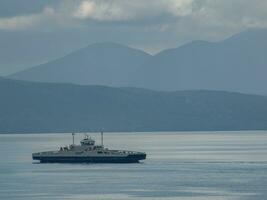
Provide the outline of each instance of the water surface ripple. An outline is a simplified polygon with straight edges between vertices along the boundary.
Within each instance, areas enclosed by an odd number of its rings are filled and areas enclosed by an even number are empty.
[[[267,199],[267,131],[243,131],[239,132],[189,132],[165,133],[161,132],[153,133],[105,133],[105,145],[110,148],[143,151],[148,154],[147,160],[138,164],[39,164],[31,160],[31,153],[46,150],[53,150],[72,142],[71,134],[52,134],[0,135],[0,199],[15,200],[29,200],[38,199],[53,200],[57,199],[100,200],[112,199],[131,200],[143,199],[148,200],[166,199],[191,200],[251,200],[260,200]],[[95,133],[92,136],[100,142],[100,135]],[[84,136],[81,134],[76,136],[76,142]]]

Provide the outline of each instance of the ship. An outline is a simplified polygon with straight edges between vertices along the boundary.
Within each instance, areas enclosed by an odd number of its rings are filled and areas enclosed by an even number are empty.
[[[74,142],[74,132],[72,135],[73,139],[73,143],[70,145],[62,147],[55,151],[49,151],[34,153],[32,155],[32,160],[37,160],[41,163],[137,163],[142,160],[146,159],[146,153],[142,152],[123,150],[111,150],[104,147],[103,140],[103,131],[101,134],[101,145],[95,145],[95,140],[94,140],[86,134],[84,138],[80,141],[80,145],[76,145]]]

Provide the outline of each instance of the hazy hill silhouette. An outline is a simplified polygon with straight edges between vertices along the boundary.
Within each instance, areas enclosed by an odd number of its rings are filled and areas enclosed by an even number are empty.
[[[12,78],[42,82],[61,82],[81,84],[93,84],[115,86],[119,86],[128,85],[129,77],[131,77],[144,62],[152,56],[142,51],[127,47],[123,45],[112,43],[97,43],[86,47],[58,59],[23,71],[10,76]]]
[[[266,76],[267,72],[267,30],[263,29],[261,30],[249,30],[233,36],[223,41],[214,43],[202,41],[195,41],[174,49],[165,50],[156,55],[151,56],[142,51],[129,48],[125,46],[111,43],[94,44],[61,58],[33,68],[9,76],[16,79],[46,82],[64,82],[80,84],[95,84],[113,86],[125,86],[140,87],[159,90],[181,90],[196,89],[219,90],[233,91],[258,94],[267,94],[267,80]]]
[[[250,30],[236,35],[221,42],[213,43],[202,41],[196,41],[185,45],[175,49],[166,50],[154,56],[142,69],[142,75],[138,77],[137,86],[145,87],[155,89],[168,90],[201,89],[223,90],[244,92],[248,93],[267,94],[267,80],[266,76],[267,72],[267,30]]]
[[[4,79],[0,79],[0,89],[1,93],[0,110],[0,133],[56,132],[87,131],[176,131],[186,130],[188,131],[225,130],[258,130],[267,129],[267,96],[248,95],[237,93],[210,91],[191,91],[169,92],[159,92],[150,90],[134,88],[116,88],[100,86],[82,86],[70,84],[38,83]]]

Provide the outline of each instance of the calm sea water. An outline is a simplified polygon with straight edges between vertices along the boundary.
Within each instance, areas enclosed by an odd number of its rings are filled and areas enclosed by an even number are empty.
[[[34,163],[31,159],[31,153],[41,151],[58,149],[58,147],[72,142],[71,134],[11,135],[0,135],[0,199],[6,200],[61,199],[96,200],[116,199],[120,200],[151,199],[205,200],[230,200],[234,199],[251,200],[260,200],[267,199],[267,132],[261,131],[250,131],[246,132],[194,132],[162,133],[105,133],[105,145],[110,148],[143,151],[148,154],[147,160],[138,164],[42,164]],[[100,134],[91,134],[96,140],[100,141]],[[76,143],[84,136],[81,134],[76,136]]]

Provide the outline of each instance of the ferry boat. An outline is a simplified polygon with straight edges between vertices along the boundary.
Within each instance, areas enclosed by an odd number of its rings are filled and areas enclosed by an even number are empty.
[[[87,135],[80,141],[80,145],[74,145],[74,134],[73,132],[73,144],[64,147],[60,147],[58,151],[50,151],[34,153],[32,155],[32,160],[38,160],[42,163],[137,163],[141,160],[146,159],[146,153],[142,152],[123,150],[111,150],[104,147],[103,142],[103,133],[101,133],[101,145],[95,145],[95,141]]]

